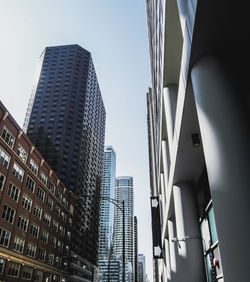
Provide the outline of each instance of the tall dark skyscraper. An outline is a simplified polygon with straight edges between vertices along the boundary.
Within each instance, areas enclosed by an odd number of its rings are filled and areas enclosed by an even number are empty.
[[[65,46],[46,47],[40,58],[37,79],[32,92],[24,124],[24,129],[34,144],[68,189],[72,190],[76,196],[86,197],[81,201],[77,221],[81,223],[81,232],[76,232],[74,240],[82,257],[95,265],[97,260],[98,246],[99,198],[102,179],[105,127],[105,110],[90,52],[77,45],[69,45]]]

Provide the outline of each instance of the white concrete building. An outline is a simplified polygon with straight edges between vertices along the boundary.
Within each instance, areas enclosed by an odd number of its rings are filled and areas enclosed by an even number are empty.
[[[250,192],[249,143],[249,110],[248,71],[250,59],[247,40],[249,36],[248,10],[245,3],[238,4],[228,1],[202,0],[146,0],[147,12],[152,84],[147,95],[151,193],[152,199],[152,215],[155,281],[200,282],[206,281],[247,282],[250,276],[249,260],[250,246],[248,242],[250,235],[249,208]]]

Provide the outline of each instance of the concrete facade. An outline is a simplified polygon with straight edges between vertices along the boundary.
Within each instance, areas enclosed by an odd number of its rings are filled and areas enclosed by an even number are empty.
[[[250,225],[247,219],[250,181],[249,172],[249,96],[247,89],[248,76],[246,70],[249,65],[250,59],[246,41],[249,34],[245,5],[234,5],[225,1],[191,1],[174,0],[153,2],[146,0],[147,12],[152,84],[147,94],[151,195],[160,198],[161,234],[161,256],[154,261],[154,273],[155,281],[190,281],[194,282],[209,281],[242,281],[247,282],[250,276],[248,264],[249,244],[246,243],[250,234]]]

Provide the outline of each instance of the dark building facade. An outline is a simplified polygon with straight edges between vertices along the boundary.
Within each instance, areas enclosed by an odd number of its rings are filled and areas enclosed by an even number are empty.
[[[77,221],[81,226],[74,233],[74,241],[79,254],[93,264],[97,263],[98,244],[99,200],[102,178],[103,155],[104,149],[105,121],[106,114],[90,52],[77,45],[47,47],[41,55],[38,75],[31,96],[24,124],[24,128],[31,140],[67,187],[74,192],[77,197],[81,197],[82,201],[78,201],[79,207],[77,214],[79,217]]]
[[[26,135],[17,124],[0,101],[0,281],[58,281],[66,281],[68,268],[68,258],[72,253],[72,249],[71,242],[74,222],[75,206],[75,197],[73,193],[68,191],[45,160]]]

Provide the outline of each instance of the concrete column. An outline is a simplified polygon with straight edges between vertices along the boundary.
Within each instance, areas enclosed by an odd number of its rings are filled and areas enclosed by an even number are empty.
[[[174,282],[175,281],[177,282],[176,276],[177,270],[177,261],[176,246],[174,242],[172,241],[175,237],[175,229],[174,222],[169,220],[168,219],[168,224],[169,242],[169,249],[168,247],[169,253],[169,271],[170,281]]]
[[[248,121],[244,116],[244,105],[241,104],[241,93],[235,93],[233,83],[232,77],[228,78],[225,70],[215,57],[211,56],[206,56],[199,60],[193,67],[191,72],[191,76],[202,140],[204,153],[214,210],[218,236],[220,247],[220,251],[224,276],[224,280],[228,282],[241,281],[248,281],[250,276],[249,260],[250,248],[249,240],[250,236],[249,206],[250,194],[249,136],[249,126]]]
[[[178,88],[176,84],[171,84],[169,85],[163,89],[163,96],[165,112],[167,128],[167,132],[169,145],[170,150],[172,147],[173,138],[174,130],[175,118],[176,110],[177,96]]]
[[[197,211],[197,207],[196,198],[191,183],[183,182],[173,186],[174,205],[176,225],[176,242],[178,249],[178,259],[179,267],[180,271],[178,271],[179,281],[186,281],[199,282],[206,281],[202,245],[202,241],[200,233],[199,223]]]
[[[165,184],[164,175],[163,173],[160,174],[161,186],[161,192],[162,202],[162,206],[165,207],[166,203],[166,188]]]
[[[171,273],[170,260],[170,256],[169,241],[170,240],[166,239],[164,240],[165,246],[165,257],[166,273],[166,281],[168,281],[166,282],[171,281]]]
[[[162,155],[163,167],[164,179],[166,190],[166,195],[167,193],[168,183],[169,167],[170,167],[169,164],[169,156],[168,145],[166,140],[162,140]]]

